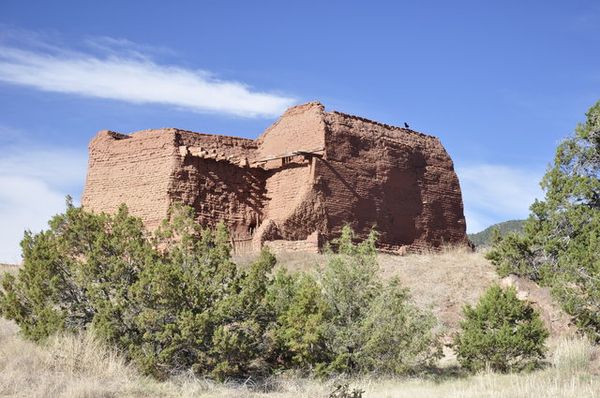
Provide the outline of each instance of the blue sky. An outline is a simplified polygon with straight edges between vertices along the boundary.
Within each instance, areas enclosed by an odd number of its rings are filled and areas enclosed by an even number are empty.
[[[414,129],[440,137],[455,163],[462,186],[469,232],[476,232],[495,222],[526,216],[532,199],[539,194],[538,182],[553,155],[556,144],[584,119],[585,110],[600,98],[600,4],[596,1],[368,1],[293,1],[104,1],[100,2],[3,0],[0,4],[0,218],[0,261],[18,261],[18,242],[25,228],[36,231],[44,227],[49,216],[63,209],[64,195],[80,196],[85,177],[87,142],[101,129],[129,132],[148,128],[178,127],[196,131],[256,137],[289,105],[314,100],[322,101],[326,107],[396,125],[407,121]]]

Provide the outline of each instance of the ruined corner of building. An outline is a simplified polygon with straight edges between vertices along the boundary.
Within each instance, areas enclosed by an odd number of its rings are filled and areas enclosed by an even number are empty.
[[[318,252],[324,243],[338,236],[344,224],[351,225],[359,238],[365,237],[374,226],[380,234],[378,245],[381,250],[399,253],[439,248],[444,245],[465,245],[467,241],[460,185],[451,159],[437,138],[413,131],[338,112],[327,112],[321,103],[313,102],[290,108],[256,140],[212,134],[205,134],[170,128],[140,131],[127,135],[109,131],[100,131],[89,144],[89,164],[82,203],[85,208],[95,211],[114,212],[122,202],[152,230],[167,216],[168,209],[175,203],[183,203],[195,208],[198,222],[204,226],[213,226],[221,220],[229,227],[234,250],[238,253],[254,252],[266,245],[276,251]]]

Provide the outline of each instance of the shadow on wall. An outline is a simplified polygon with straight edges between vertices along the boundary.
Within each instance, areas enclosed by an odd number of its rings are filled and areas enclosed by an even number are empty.
[[[194,187],[194,197],[183,201],[191,204],[197,212],[198,221],[203,225],[212,225],[217,220],[222,220],[229,226],[233,240],[250,239],[263,218],[263,209],[267,200],[265,184],[266,171],[259,168],[242,168],[224,161],[191,157],[186,160],[183,168],[186,172],[188,183]]]
[[[320,185],[325,197],[344,196],[344,190],[349,196],[346,201],[338,206],[328,215],[331,219],[331,224],[340,227],[345,224],[349,224],[356,232],[366,234],[374,226],[381,234],[379,240],[380,244],[409,245],[417,239],[420,233],[417,221],[423,210],[423,206],[420,181],[423,177],[424,164],[425,160],[421,154],[415,153],[410,156],[412,165],[403,168],[395,167],[386,167],[380,174],[374,166],[371,171],[362,169],[362,175],[350,168],[347,173],[338,171],[339,167],[344,167],[342,162],[333,162],[322,159],[319,163],[325,166],[326,170],[323,174],[329,181]],[[349,181],[356,181],[359,188],[355,188]],[[347,178],[343,174],[349,174],[351,178]],[[366,180],[361,185],[361,179]],[[358,191],[362,188],[365,192]]]

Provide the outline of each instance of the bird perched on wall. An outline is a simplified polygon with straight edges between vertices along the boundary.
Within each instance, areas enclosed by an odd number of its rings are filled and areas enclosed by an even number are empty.
[[[408,129],[409,127],[408,123],[404,122],[404,127]]]

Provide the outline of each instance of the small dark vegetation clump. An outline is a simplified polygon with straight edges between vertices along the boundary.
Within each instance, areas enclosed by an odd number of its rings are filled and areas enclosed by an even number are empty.
[[[454,348],[461,366],[470,371],[490,370],[500,372],[510,372],[534,369],[540,365],[545,356],[545,347],[544,343],[549,334],[538,314],[529,304],[518,299],[515,287],[504,289],[497,285],[493,285],[483,295],[474,308],[468,305],[464,308],[464,319],[460,325],[460,330],[454,337]]]
[[[144,373],[163,379],[175,374],[191,371],[219,379],[261,378],[290,369],[309,375],[354,374],[373,372],[392,374],[416,372],[431,366],[440,355],[435,319],[432,314],[416,307],[397,280],[386,282],[380,279],[375,248],[376,232],[356,245],[351,228],[346,228],[327,254],[328,261],[322,270],[311,273],[289,273],[276,267],[276,259],[267,249],[248,267],[240,268],[232,260],[228,234],[224,224],[210,230],[199,227],[190,208],[176,206],[158,230],[151,234],[144,229],[141,220],[130,215],[124,205],[114,215],[90,213],[68,202],[66,213],[55,216],[50,222],[48,230],[35,234],[27,232],[22,242],[23,265],[17,275],[3,275],[0,293],[0,314],[18,324],[24,337],[41,342],[53,334],[91,329],[102,340],[117,348]]]
[[[363,398],[364,391],[356,388],[350,389],[350,386],[347,384],[341,384],[336,386],[336,388],[329,394],[328,398]]]

